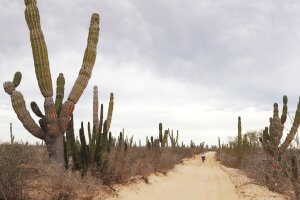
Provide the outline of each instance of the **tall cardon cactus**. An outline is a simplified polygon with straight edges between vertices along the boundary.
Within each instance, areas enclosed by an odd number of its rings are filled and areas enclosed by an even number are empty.
[[[99,33],[99,14],[93,14],[91,18],[87,42],[87,46],[84,54],[82,66],[80,70],[79,75],[67,99],[63,104],[64,90],[64,86],[65,82],[63,74],[59,74],[57,81],[56,96],[55,103],[53,99],[53,90],[47,48],[41,27],[39,11],[38,9],[36,0],[25,0],[26,9],[25,10],[25,17],[29,31],[36,76],[40,91],[44,97],[44,113],[42,113],[36,103],[32,101],[31,105],[33,112],[40,118],[39,125],[34,121],[27,109],[22,93],[16,90],[17,87],[20,83],[22,76],[20,72],[16,73],[12,82],[10,81],[5,82],[3,86],[6,93],[10,95],[13,108],[19,119],[27,130],[34,136],[45,141],[49,154],[50,158],[59,163],[64,164],[64,158],[63,135],[68,128],[75,105],[78,101],[87,85],[91,75],[93,67],[95,63]]]
[[[288,100],[287,96],[283,96],[283,104],[282,113],[280,117],[279,115],[278,103],[274,103],[273,116],[271,119],[270,117],[270,123],[269,127],[265,127],[262,138],[260,138],[260,142],[261,142],[264,150],[268,155],[277,159],[280,159],[281,155],[283,155],[286,151],[291,143],[297,132],[299,126],[300,120],[300,100],[299,100],[294,119],[292,123],[292,126],[284,141],[281,144],[281,140],[283,136],[284,126],[285,123],[287,118],[288,112],[288,105],[287,107]]]

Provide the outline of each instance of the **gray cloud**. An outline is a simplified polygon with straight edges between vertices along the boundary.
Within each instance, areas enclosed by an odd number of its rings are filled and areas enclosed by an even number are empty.
[[[77,76],[80,67],[85,46],[90,16],[92,12],[99,12],[101,16],[101,35],[96,65],[89,85],[77,106],[75,115],[78,121],[91,119],[92,87],[96,83],[100,89],[100,100],[107,105],[109,93],[114,92],[116,96],[116,105],[113,130],[116,134],[123,126],[138,138],[143,138],[147,135],[156,134],[158,121],[166,122],[166,126],[181,130],[184,135],[182,139],[186,142],[193,138],[198,142],[205,140],[214,144],[217,136],[235,135],[236,116],[244,114],[246,130],[262,128],[267,122],[274,101],[281,103],[282,94],[287,94],[290,98],[290,110],[294,111],[298,98],[298,82],[300,59],[298,55],[300,51],[300,6],[298,1],[294,0],[283,1],[257,0],[247,2],[239,0],[206,0],[202,1],[188,0],[145,1],[135,0],[111,1],[54,0],[49,2],[39,0],[38,5],[41,13],[42,25],[48,47],[53,83],[59,72],[64,72],[66,79],[66,93],[68,94]],[[20,70],[23,74],[23,80],[19,88],[23,93],[28,104],[35,99],[42,106],[42,100],[35,78],[28,31],[24,17],[24,2],[15,0],[0,2],[0,25],[3,29],[0,33],[0,82],[12,79],[14,72]],[[0,91],[1,119],[0,128],[8,130],[8,122],[13,121],[19,133],[18,137],[33,140],[27,133],[21,133],[23,129],[12,110],[8,96]],[[4,141],[9,135],[3,135]]]

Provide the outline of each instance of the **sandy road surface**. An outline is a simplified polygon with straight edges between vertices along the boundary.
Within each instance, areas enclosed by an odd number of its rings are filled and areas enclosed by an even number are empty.
[[[118,192],[116,197],[109,198],[109,200],[117,200],[115,199],[124,200],[157,200],[161,199],[166,200],[216,200],[220,199],[225,200],[234,200],[239,199],[234,185],[230,180],[228,175],[220,168],[220,164],[215,160],[213,151],[206,155],[207,159],[203,164],[199,156],[192,160],[185,161],[183,165],[178,165],[174,171],[169,172],[167,176],[150,176],[150,184],[140,183],[134,185],[121,187]]]

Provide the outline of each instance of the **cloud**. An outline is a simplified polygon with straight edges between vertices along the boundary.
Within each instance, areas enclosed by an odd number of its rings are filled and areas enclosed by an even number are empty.
[[[268,122],[273,102],[281,103],[282,95],[287,94],[290,100],[289,109],[294,112],[298,98],[298,82],[300,59],[298,55],[300,51],[300,6],[297,0],[280,1],[264,0],[243,1],[239,0],[205,0],[201,1],[191,0],[184,1],[174,0],[159,1],[153,0],[145,2],[137,0],[125,0],[117,2],[109,0],[97,1],[67,0],[62,1],[54,0],[50,2],[38,1],[42,22],[42,26],[48,47],[53,84],[59,72],[64,72],[66,79],[66,97],[79,72],[85,47],[90,15],[94,12],[99,12],[101,16],[101,29],[97,60],[90,83],[76,107],[75,114],[77,129],[80,121],[92,121],[92,88],[95,84],[99,86],[100,100],[107,107],[110,91],[115,93],[115,106],[112,127],[115,136],[123,128],[138,139],[144,139],[148,135],[157,135],[159,122],[163,122],[164,126],[178,130],[182,133],[180,138],[185,142],[194,139],[197,143],[204,141],[215,145],[218,136],[225,138],[236,134],[236,117],[242,115],[244,130],[263,128]],[[28,31],[24,16],[24,3],[16,0],[0,2],[0,25],[4,31],[0,31],[0,82],[11,80],[15,71],[22,71],[23,79],[19,89],[23,92],[28,106],[31,101],[36,101],[40,105],[44,104],[35,77]],[[0,113],[1,117],[0,128],[8,132],[9,122],[13,122],[18,139],[36,141],[22,127],[12,110],[8,96],[2,91],[0,95]],[[7,141],[10,134],[1,134],[1,140]]]

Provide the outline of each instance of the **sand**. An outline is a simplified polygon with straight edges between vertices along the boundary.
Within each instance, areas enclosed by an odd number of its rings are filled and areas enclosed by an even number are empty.
[[[241,192],[237,184],[241,183],[235,180],[240,176],[243,180],[245,175],[241,173],[237,176],[237,171],[232,172],[225,167],[215,160],[214,152],[210,152],[206,154],[206,160],[203,164],[199,155],[194,158],[184,161],[184,163],[176,166],[174,170],[168,172],[166,176],[162,175],[152,175],[149,179],[148,185],[144,182],[140,181],[138,183],[127,186],[122,186],[118,187],[115,196],[106,198],[109,200],[168,200],[220,200],[218,199],[226,200],[249,199],[249,191],[253,199],[260,199],[258,195],[270,196],[270,199],[274,199],[279,200],[287,198],[275,193],[269,191],[264,187],[253,184],[247,189],[247,193],[243,192],[245,188]]]

